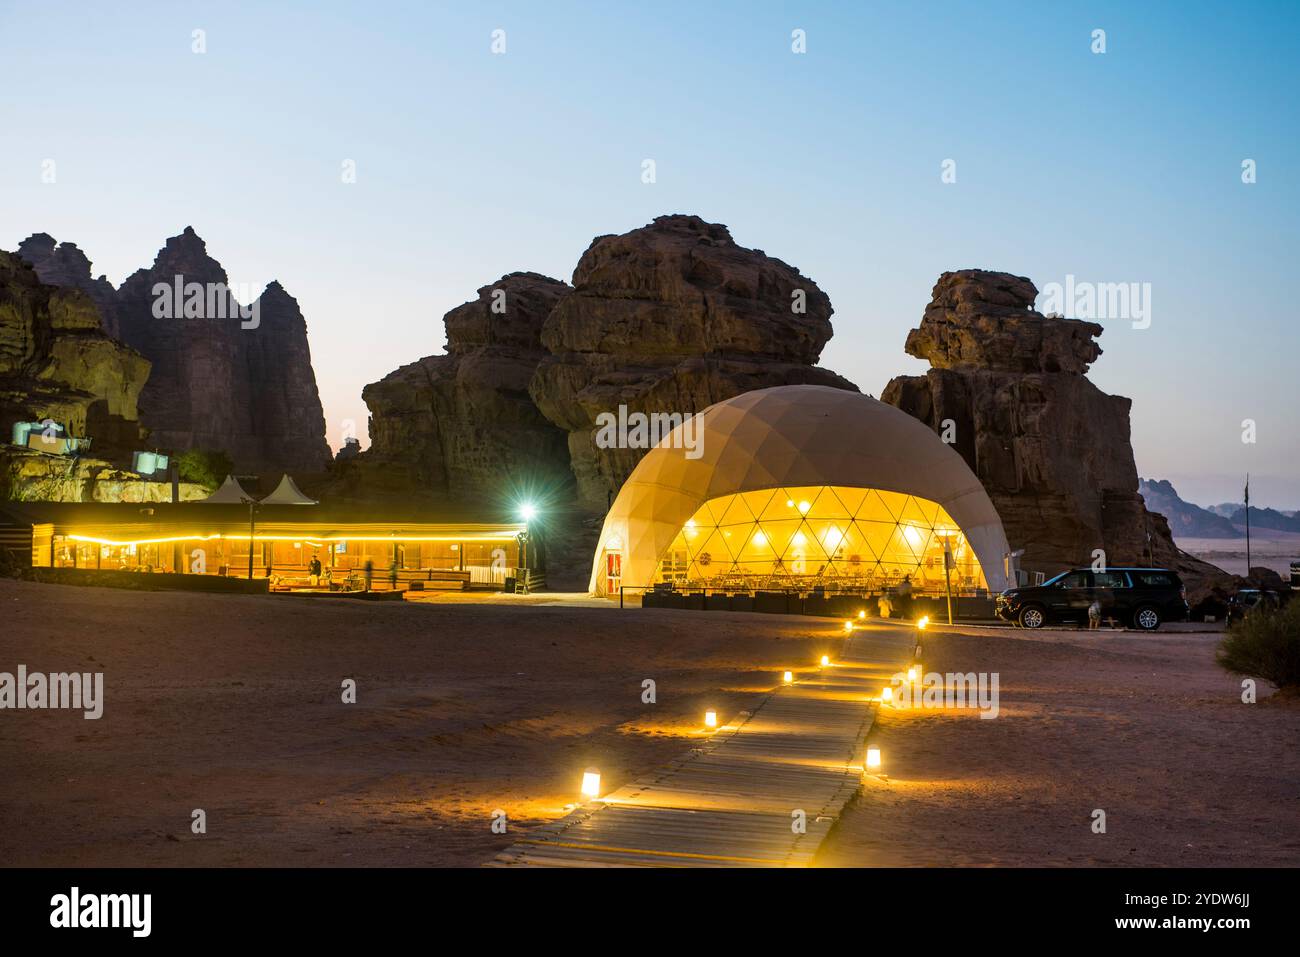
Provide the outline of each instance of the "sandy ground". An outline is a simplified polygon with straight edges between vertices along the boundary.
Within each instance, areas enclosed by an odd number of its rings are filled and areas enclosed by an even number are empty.
[[[869,780],[818,856],[821,865],[978,865],[1297,866],[1300,862],[1300,710],[1295,699],[1262,699],[1255,706],[1241,703],[1240,679],[1228,676],[1212,663],[1217,634],[1055,632],[1029,636],[1022,632],[971,631],[968,635],[928,635],[923,662],[926,672],[999,672],[1000,712],[996,719],[980,719],[977,711],[935,710],[883,711],[871,740],[882,748],[888,780]],[[1105,811],[1106,834],[1092,833],[1093,811]]]
[[[4,581],[0,587],[0,671],[104,671],[107,703],[99,722],[72,712],[0,711],[0,863],[20,865],[474,865],[485,861],[531,826],[564,813],[585,765],[599,765],[606,791],[681,754],[693,742],[706,703],[725,717],[758,701],[785,667],[808,666],[837,647],[838,623],[814,619],[615,608],[583,598],[441,596],[421,603],[149,593]],[[886,756],[888,781],[870,781],[822,851],[826,865],[1119,863],[1300,864],[1299,710],[1286,704],[1240,705],[1237,683],[1212,665],[1213,634],[1142,636],[977,632],[969,636],[928,636],[926,670],[999,671],[1002,716],[989,722],[967,712],[886,712],[876,733]],[[488,825],[496,807],[508,811],[512,831],[495,836]],[[341,704],[340,682],[358,681],[358,704]],[[208,834],[189,831],[193,808],[207,811]],[[1108,834],[1092,835],[1090,813],[1106,809]],[[641,703],[643,678],[657,680],[658,704]]]
[[[836,645],[834,623],[784,618],[752,625],[753,616],[711,617],[707,629],[691,613],[628,610],[582,599],[563,604],[542,596],[480,604],[454,600],[417,604],[334,599],[154,593],[2,581],[0,590],[0,671],[103,671],[106,711],[98,722],[67,711],[0,711],[0,862],[12,865],[470,865],[488,860],[529,826],[565,813],[587,765],[599,765],[607,791],[690,748],[708,703],[727,716],[754,704],[787,667],[809,666]],[[488,825],[497,807],[508,812],[512,833],[495,836]],[[340,686],[345,677],[358,681],[358,703],[342,704]],[[191,834],[191,810],[206,810],[208,834]],[[657,705],[641,703],[644,678],[657,681]]]

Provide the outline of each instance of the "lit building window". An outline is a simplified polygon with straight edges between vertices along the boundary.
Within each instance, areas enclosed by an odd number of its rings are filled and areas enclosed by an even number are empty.
[[[939,504],[916,496],[884,490],[830,486],[755,490],[709,500],[685,523],[662,559],[660,581],[691,582],[712,587],[754,588],[823,585],[851,588],[893,587],[907,577],[917,591],[943,591],[945,578],[945,542],[951,550],[951,584],[957,590],[987,587],[982,570],[962,531]]]

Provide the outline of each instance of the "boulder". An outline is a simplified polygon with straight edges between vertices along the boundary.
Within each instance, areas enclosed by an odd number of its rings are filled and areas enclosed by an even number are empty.
[[[595,437],[598,416],[625,407],[629,413],[692,413],[742,392],[779,385],[820,384],[857,391],[852,383],[814,364],[832,333],[830,300],[813,281],[785,262],[736,244],[725,226],[708,223],[696,216],[670,215],[624,234],[597,237],[582,256],[573,274],[573,291],[558,302],[542,330],[542,343],[550,353],[539,365],[529,390],[540,412],[567,433],[568,453],[582,505],[602,511],[645,452],[642,448],[597,448]]]
[[[983,370],[1018,373],[1084,373],[1102,351],[1093,340],[1104,331],[1097,323],[1049,318],[1033,310],[1037,290],[1029,279],[1006,273],[969,269],[944,273],[933,289],[931,302],[926,308],[919,326],[908,334],[905,346],[907,353],[929,361],[934,369]]]
[[[1030,280],[1005,273],[968,269],[941,275],[920,325],[907,336],[906,351],[932,364],[926,375],[897,377],[889,383],[880,397],[930,425],[960,452],[984,485],[1001,517],[1011,548],[1023,550],[1022,569],[1052,573],[1067,567],[1092,564],[1095,550],[1103,549],[1107,564],[1152,564],[1177,568],[1191,584],[1231,576],[1177,549],[1164,516],[1148,511],[1141,496],[1130,436],[1130,399],[1103,393],[1082,374],[1102,352],[1092,339],[1103,332],[1098,324],[1045,316],[1032,310],[1036,291]]]

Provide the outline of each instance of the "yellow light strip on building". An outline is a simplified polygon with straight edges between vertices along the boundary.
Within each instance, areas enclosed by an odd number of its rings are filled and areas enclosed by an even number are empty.
[[[322,538],[322,542],[435,542],[472,543],[494,541],[509,542],[515,540],[515,533],[502,533],[493,535],[478,534],[445,536],[338,536]],[[163,538],[132,540],[117,540],[70,534],[61,536],[67,540],[113,546],[174,543],[188,541],[207,541],[221,539],[236,541],[247,541],[250,536],[234,534],[225,536],[220,534],[208,535],[190,535]],[[256,534],[254,541],[307,541],[307,536]]]
[[[173,543],[185,541],[206,541],[222,538],[220,534],[207,536],[197,535],[164,538],[123,541],[86,536],[70,534],[61,536],[68,540],[110,546],[137,546],[147,544],[156,544]]]

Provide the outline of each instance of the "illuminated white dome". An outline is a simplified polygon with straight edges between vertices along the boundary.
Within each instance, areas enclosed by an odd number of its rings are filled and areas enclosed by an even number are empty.
[[[751,391],[705,408],[694,446],[700,457],[688,458],[680,427],[644,456],[618,494],[606,518],[593,562],[590,592],[605,595],[612,584],[611,567],[617,567],[623,586],[648,587],[661,575],[660,564],[681,536],[697,537],[696,521],[711,514],[705,504],[743,493],[767,492],[773,514],[770,526],[756,513],[748,530],[732,525],[752,548],[802,549],[819,549],[807,562],[861,576],[864,582],[873,567],[879,574],[900,563],[885,553],[888,548],[915,547],[918,568],[932,561],[936,541],[941,560],[944,536],[974,553],[969,560],[981,585],[997,591],[1007,586],[1005,564],[1008,548],[1002,524],[985,490],[960,455],[920,421],[893,407],[862,394],[822,386],[798,385]],[[774,493],[782,489],[827,490],[849,523],[799,526],[799,517],[814,519],[820,506]],[[723,562],[742,573],[749,558],[729,546],[683,557],[690,570],[721,574]],[[906,538],[905,545],[869,544],[866,539],[886,523]],[[755,514],[763,496],[746,498]],[[787,506],[792,525],[775,513]],[[789,554],[774,564],[784,573]],[[718,518],[714,523],[719,534],[728,519]],[[917,516],[914,521],[902,515],[905,506]],[[848,542],[861,529],[861,545]],[[908,543],[928,535],[928,545]]]

